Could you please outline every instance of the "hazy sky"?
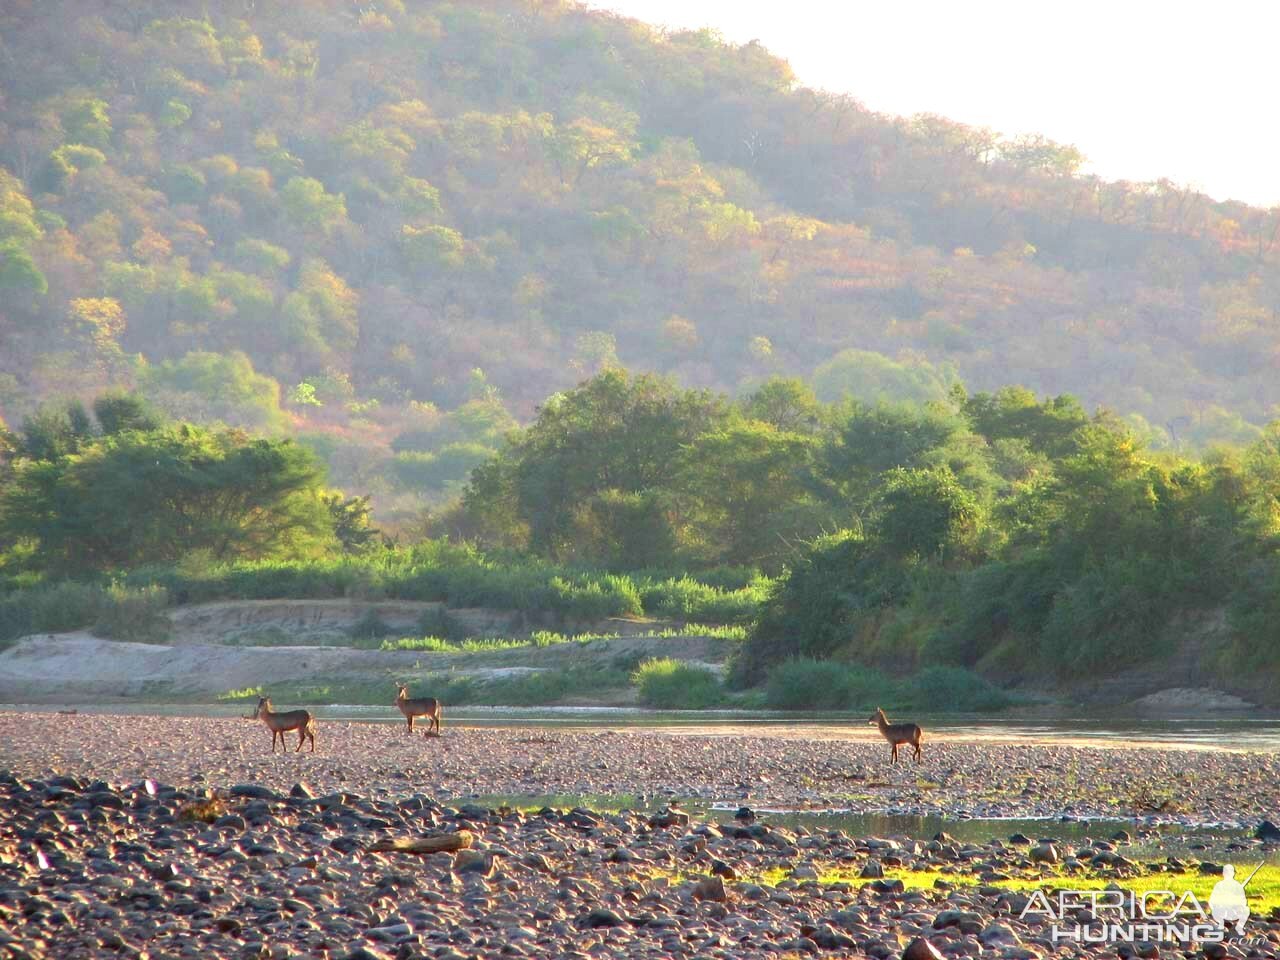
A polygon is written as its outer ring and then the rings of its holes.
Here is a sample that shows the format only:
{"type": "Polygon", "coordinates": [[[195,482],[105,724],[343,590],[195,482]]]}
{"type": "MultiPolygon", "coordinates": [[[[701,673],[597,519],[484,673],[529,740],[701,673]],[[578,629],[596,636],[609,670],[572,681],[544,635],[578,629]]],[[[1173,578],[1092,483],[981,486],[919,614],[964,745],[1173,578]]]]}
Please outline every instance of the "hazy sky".
{"type": "Polygon", "coordinates": [[[1268,206],[1280,203],[1280,2],[1276,0],[1166,0],[1158,3],[1147,0],[874,0],[591,0],[591,4],[655,24],[681,28],[711,26],[737,44],[755,39],[789,62],[803,84],[852,94],[872,110],[902,114],[929,112],[1010,134],[1036,132],[1078,147],[1090,160],[1087,170],[1112,179],[1149,180],[1164,177],[1193,185],[1219,199],[1231,198],[1268,206]]]}

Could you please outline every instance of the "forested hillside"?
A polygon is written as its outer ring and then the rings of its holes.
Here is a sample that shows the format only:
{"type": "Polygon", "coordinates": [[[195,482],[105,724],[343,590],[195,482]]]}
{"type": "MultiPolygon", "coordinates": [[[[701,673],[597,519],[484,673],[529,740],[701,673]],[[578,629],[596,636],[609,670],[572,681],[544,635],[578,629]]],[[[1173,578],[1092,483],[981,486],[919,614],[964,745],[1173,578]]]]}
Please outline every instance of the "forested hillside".
{"type": "Polygon", "coordinates": [[[775,373],[812,377],[820,399],[940,399],[957,377],[979,390],[1015,382],[1114,408],[1157,445],[1254,440],[1280,400],[1275,328],[1280,298],[1280,212],[1219,203],[1170,183],[1108,183],[1079,175],[1080,152],[1036,137],[1011,140],[936,117],[892,118],[865,111],[854,99],[807,89],[760,45],[728,46],[707,32],[664,34],[640,23],[562,3],[303,0],[292,4],[15,0],[0,14],[0,414],[14,426],[52,395],[134,387],[171,415],[300,436],[328,462],[333,483],[373,495],[385,518],[447,497],[545,397],[613,364],[672,374],[684,385],[740,393],[775,373]]]}

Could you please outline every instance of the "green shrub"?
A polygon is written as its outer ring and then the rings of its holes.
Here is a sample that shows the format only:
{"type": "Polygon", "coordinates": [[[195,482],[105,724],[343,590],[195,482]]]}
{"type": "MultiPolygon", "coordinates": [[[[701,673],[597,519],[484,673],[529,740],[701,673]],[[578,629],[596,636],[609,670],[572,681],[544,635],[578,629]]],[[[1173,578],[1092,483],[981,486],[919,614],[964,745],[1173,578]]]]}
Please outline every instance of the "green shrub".
{"type": "Polygon", "coordinates": [[[628,678],[625,673],[607,668],[585,667],[564,668],[532,671],[485,680],[464,676],[460,677],[430,678],[423,688],[446,703],[494,706],[535,706],[553,703],[572,697],[599,695],[626,687],[628,678]]]}
{"type": "Polygon", "coordinates": [[[902,688],[902,705],[932,712],[966,712],[1003,709],[1015,702],[1010,695],[973,672],[962,668],[935,666],[926,668],[904,681],[902,688]]]}
{"type": "Polygon", "coordinates": [[[895,703],[899,696],[897,683],[876,670],[859,668],[832,661],[823,661],[806,658],[796,658],[780,664],[769,673],[765,691],[765,703],[770,709],[793,710],[831,710],[872,709],[876,706],[895,703]]]}
{"type": "Polygon", "coordinates": [[[640,701],[647,706],[665,709],[700,709],[716,705],[724,700],[723,686],[719,677],[711,670],[670,658],[656,658],[643,661],[633,675],[633,683],[637,686],[640,701]]]}
{"type": "Polygon", "coordinates": [[[148,643],[164,643],[169,639],[172,625],[166,613],[169,603],[167,592],[161,587],[128,588],[113,584],[105,593],[101,609],[93,625],[93,632],[97,635],[115,640],[148,643]]]}
{"type": "MultiPolygon", "coordinates": [[[[554,613],[563,621],[593,621],[611,617],[661,616],[702,623],[750,623],[773,581],[757,578],[741,589],[723,590],[684,576],[655,581],[600,572],[576,570],[523,559],[492,559],[465,545],[430,540],[409,549],[386,549],[361,557],[340,557],[315,561],[268,561],[225,563],[183,563],[176,567],[141,567],[126,574],[122,582],[130,588],[164,588],[173,604],[206,603],[212,600],[317,599],[335,598],[424,600],[456,607],[485,607],[554,613]]],[[[461,632],[446,612],[432,612],[419,626],[420,635],[461,639],[461,632]]],[[[0,614],[0,630],[18,631],[18,626],[4,626],[19,614],[0,614]]],[[[90,616],[65,628],[85,626],[96,618],[96,608],[90,616]]],[[[15,636],[32,630],[25,622],[15,636]]]]}
{"type": "Polygon", "coordinates": [[[375,609],[369,609],[349,628],[348,633],[354,641],[374,641],[392,634],[396,631],[383,621],[375,609]]]}
{"type": "Polygon", "coordinates": [[[54,633],[86,628],[94,624],[108,604],[106,592],[98,585],[66,581],[60,583],[17,591],[0,600],[0,642],[8,643],[26,635],[40,633],[54,633]]]}
{"type": "Polygon", "coordinates": [[[1066,676],[1076,676],[1082,671],[1109,670],[1150,659],[1158,653],[1161,635],[1171,610],[1167,565],[1151,557],[1117,558],[1089,572],[1057,594],[1040,637],[1040,656],[1046,666],[1066,676]]]}
{"type": "Polygon", "coordinates": [[[651,616],[705,623],[728,623],[743,624],[754,620],[773,584],[768,578],[757,577],[747,586],[730,590],[713,586],[687,576],[659,581],[646,580],[641,582],[640,593],[643,610],[651,616]]]}
{"type": "Polygon", "coordinates": [[[442,606],[437,606],[425,610],[419,618],[416,625],[418,633],[424,636],[442,638],[456,641],[465,637],[465,627],[460,620],[442,606]]]}

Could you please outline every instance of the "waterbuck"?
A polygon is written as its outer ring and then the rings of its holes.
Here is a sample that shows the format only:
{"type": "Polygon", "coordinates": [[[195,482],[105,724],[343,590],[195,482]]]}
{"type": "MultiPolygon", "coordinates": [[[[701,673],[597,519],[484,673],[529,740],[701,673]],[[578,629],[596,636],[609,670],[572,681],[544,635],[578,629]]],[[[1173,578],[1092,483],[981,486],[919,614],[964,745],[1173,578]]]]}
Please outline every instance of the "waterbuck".
{"type": "Polygon", "coordinates": [[[923,733],[921,727],[913,723],[890,723],[882,709],[878,707],[867,723],[877,725],[881,735],[891,744],[891,762],[896,763],[898,759],[898,745],[903,744],[911,744],[916,762],[922,762],[921,742],[923,733]]]}
{"type": "Polygon", "coordinates": [[[308,710],[296,710],[277,713],[273,711],[270,698],[260,697],[252,719],[261,720],[273,734],[272,752],[275,752],[277,738],[287,753],[287,745],[284,735],[288,731],[299,730],[299,739],[295,752],[299,752],[305,739],[310,741],[310,752],[315,752],[315,736],[316,724],[313,716],[308,710]]]}
{"type": "Polygon", "coordinates": [[[424,716],[430,720],[428,730],[424,732],[424,738],[431,736],[433,731],[436,736],[440,736],[440,723],[442,712],[442,705],[438,699],[429,697],[421,698],[409,698],[407,686],[401,683],[396,683],[398,694],[396,700],[396,705],[400,711],[406,718],[409,732],[413,732],[415,717],[424,716]]]}

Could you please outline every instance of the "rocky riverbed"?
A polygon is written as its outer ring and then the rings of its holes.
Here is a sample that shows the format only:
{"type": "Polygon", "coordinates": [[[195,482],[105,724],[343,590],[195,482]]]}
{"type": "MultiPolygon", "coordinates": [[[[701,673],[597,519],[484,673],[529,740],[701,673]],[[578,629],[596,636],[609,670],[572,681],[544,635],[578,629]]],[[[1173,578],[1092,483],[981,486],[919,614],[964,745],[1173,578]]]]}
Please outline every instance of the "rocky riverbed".
{"type": "Polygon", "coordinates": [[[888,763],[888,747],[869,729],[851,741],[762,734],[707,735],[641,730],[453,727],[445,717],[444,737],[426,739],[395,724],[320,721],[317,753],[270,753],[271,735],[262,725],[245,720],[39,713],[0,713],[0,767],[25,777],[67,773],[122,783],[150,778],[168,783],[222,787],[250,781],[281,790],[302,779],[320,791],[351,790],[370,795],[420,792],[441,800],[504,796],[575,795],[655,802],[669,797],[756,806],[991,817],[1149,817],[1190,823],[1280,821],[1280,753],[1134,749],[925,739],[924,763],[888,763]]]}
{"type": "MultiPolygon", "coordinates": [[[[764,804],[850,805],[974,812],[1124,812],[1120,788],[1144,786],[1146,802],[1164,802],[1186,818],[1249,821],[1277,806],[1276,758],[1262,754],[934,744],[923,765],[888,766],[882,745],[864,742],[565,731],[447,729],[440,740],[411,737],[389,725],[324,723],[317,754],[271,755],[265,729],[242,722],[10,713],[1,717],[0,787],[0,956],[79,958],[210,957],[379,959],[870,956],[875,958],[1109,956],[1280,956],[1280,924],[1263,915],[1249,920],[1248,939],[1194,946],[1054,943],[1048,916],[1023,913],[1031,889],[1156,877],[1162,889],[1179,890],[1216,868],[1195,860],[1134,855],[1144,828],[1069,844],[1016,835],[975,845],[950,839],[855,837],[833,830],[790,830],[747,815],[730,826],[705,823],[683,811],[690,798],[764,804]],[[567,793],[635,797],[634,810],[526,809],[467,801],[467,795],[567,793]],[[381,849],[398,840],[460,835],[457,852],[419,854],[381,849]]],[[[1240,862],[1280,853],[1273,843],[1241,841],[1240,862]]]]}

